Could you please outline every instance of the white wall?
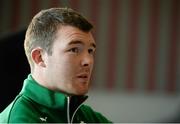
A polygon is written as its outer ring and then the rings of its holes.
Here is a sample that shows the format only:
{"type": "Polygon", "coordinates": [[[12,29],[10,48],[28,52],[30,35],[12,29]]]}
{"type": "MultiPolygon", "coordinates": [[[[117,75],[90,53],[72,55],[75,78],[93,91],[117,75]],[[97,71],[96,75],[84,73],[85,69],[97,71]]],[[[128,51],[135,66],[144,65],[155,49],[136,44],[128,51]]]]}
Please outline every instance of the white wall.
{"type": "Polygon", "coordinates": [[[96,110],[100,112],[108,118],[114,122],[128,123],[132,122],[136,123],[143,122],[145,123],[150,122],[148,123],[157,122],[165,122],[170,120],[174,117],[176,116],[180,109],[180,97],[177,95],[173,95],[153,94],[149,94],[135,93],[137,94],[129,93],[117,92],[97,91],[90,91],[89,94],[89,98],[86,103],[92,107],[96,110]]]}

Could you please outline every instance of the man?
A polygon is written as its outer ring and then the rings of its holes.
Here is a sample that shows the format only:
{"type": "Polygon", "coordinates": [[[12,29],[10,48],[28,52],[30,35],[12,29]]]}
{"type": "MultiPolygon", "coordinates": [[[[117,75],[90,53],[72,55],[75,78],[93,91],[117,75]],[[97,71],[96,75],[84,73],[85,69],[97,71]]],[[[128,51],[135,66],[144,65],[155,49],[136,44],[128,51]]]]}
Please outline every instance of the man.
{"type": "Polygon", "coordinates": [[[86,94],[88,91],[90,83],[90,79],[93,67],[94,61],[94,55],[96,47],[96,44],[92,35],[91,31],[93,27],[85,18],[73,10],[68,8],[53,8],[41,11],[33,18],[26,32],[25,41],[24,45],[25,49],[26,55],[30,64],[31,72],[25,80],[22,89],[20,93],[10,105],[1,113],[0,118],[0,122],[11,123],[41,123],[39,122],[48,123],[50,122],[55,123],[81,123],[79,122],[88,123],[109,123],[110,121],[106,119],[103,115],[94,111],[90,107],[83,104],[83,103],[87,98],[86,94]]]}

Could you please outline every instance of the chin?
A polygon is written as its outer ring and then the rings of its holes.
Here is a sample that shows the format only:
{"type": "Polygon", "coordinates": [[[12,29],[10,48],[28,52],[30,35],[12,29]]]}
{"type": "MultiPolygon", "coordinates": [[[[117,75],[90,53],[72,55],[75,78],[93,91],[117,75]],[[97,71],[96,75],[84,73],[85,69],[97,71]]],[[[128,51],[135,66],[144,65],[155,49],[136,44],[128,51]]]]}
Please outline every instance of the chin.
{"type": "Polygon", "coordinates": [[[84,90],[82,91],[78,91],[74,94],[77,95],[86,95],[88,92],[88,90],[84,90]]]}
{"type": "MultiPolygon", "coordinates": [[[[72,94],[77,95],[84,95],[88,93],[89,89],[89,83],[85,83],[82,85],[77,85],[72,88],[71,87],[72,94]]],[[[79,82],[78,81],[78,83],[79,83],[79,82]]]]}

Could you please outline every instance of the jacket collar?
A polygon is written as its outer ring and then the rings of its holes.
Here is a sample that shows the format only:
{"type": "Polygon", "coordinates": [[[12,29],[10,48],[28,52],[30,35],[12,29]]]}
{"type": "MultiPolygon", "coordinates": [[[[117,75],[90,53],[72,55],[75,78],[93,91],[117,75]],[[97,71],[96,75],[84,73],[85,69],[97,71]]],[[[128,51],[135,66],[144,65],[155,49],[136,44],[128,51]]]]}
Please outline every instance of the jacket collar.
{"type": "MultiPolygon", "coordinates": [[[[67,107],[67,98],[68,96],[62,93],[53,91],[46,88],[37,83],[33,78],[31,74],[29,74],[27,78],[24,81],[23,87],[20,93],[21,94],[25,95],[25,97],[27,97],[41,105],[45,106],[49,108],[59,108],[57,109],[64,108],[66,105],[67,107]]],[[[89,96],[72,96],[70,97],[71,101],[71,104],[74,104],[76,107],[84,102],[88,97],[89,96]]]]}

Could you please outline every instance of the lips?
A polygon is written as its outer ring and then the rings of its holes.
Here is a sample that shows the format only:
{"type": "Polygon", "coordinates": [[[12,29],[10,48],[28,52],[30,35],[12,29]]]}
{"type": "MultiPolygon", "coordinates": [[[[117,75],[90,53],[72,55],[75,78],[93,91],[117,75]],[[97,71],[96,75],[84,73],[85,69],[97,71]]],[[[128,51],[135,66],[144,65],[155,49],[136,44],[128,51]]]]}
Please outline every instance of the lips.
{"type": "Polygon", "coordinates": [[[81,82],[83,83],[88,82],[89,78],[89,74],[85,73],[83,73],[78,75],[77,76],[77,77],[80,83],[81,82]]]}
{"type": "Polygon", "coordinates": [[[76,77],[80,78],[88,78],[90,76],[87,74],[81,74],[76,77]]]}

